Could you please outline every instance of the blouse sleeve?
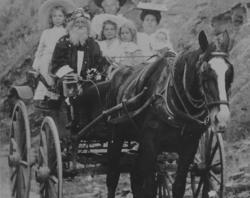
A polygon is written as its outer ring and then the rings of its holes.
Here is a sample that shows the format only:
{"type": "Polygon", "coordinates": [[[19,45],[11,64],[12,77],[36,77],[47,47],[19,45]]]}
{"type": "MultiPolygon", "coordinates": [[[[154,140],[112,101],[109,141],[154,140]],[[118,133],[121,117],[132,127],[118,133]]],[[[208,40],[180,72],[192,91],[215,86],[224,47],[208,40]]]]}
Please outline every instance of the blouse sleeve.
{"type": "Polygon", "coordinates": [[[39,44],[37,50],[35,54],[35,58],[33,63],[32,68],[38,71],[40,70],[40,64],[39,64],[44,51],[45,47],[46,30],[45,29],[42,33],[41,37],[40,38],[39,44]]]}

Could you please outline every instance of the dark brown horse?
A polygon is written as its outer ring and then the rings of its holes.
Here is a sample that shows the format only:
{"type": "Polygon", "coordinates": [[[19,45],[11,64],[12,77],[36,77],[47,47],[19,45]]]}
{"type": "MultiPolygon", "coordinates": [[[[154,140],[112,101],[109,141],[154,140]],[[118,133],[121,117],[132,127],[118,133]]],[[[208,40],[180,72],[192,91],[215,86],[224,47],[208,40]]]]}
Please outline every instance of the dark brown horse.
{"type": "Polygon", "coordinates": [[[119,178],[120,173],[119,166],[119,161],[123,142],[129,137],[133,137],[138,140],[140,145],[137,158],[131,176],[131,185],[134,197],[139,198],[151,198],[155,197],[155,182],[154,178],[156,159],[158,154],[163,151],[172,152],[177,152],[179,156],[178,165],[175,181],[173,185],[173,198],[182,198],[184,194],[187,174],[190,166],[194,159],[202,133],[210,126],[215,131],[225,130],[230,114],[228,100],[228,95],[229,89],[233,80],[233,68],[228,60],[227,51],[228,53],[229,37],[226,31],[223,35],[223,39],[218,43],[208,43],[205,33],[202,31],[199,35],[199,42],[200,48],[193,51],[185,51],[177,57],[173,67],[169,65],[167,59],[168,55],[159,59],[154,63],[150,65],[143,65],[132,68],[130,67],[124,67],[117,71],[111,80],[111,84],[109,101],[111,106],[119,103],[126,99],[130,98],[141,92],[144,87],[148,87],[145,95],[139,102],[138,108],[150,100],[150,105],[144,109],[142,113],[133,118],[134,121],[117,124],[112,139],[109,144],[108,154],[109,158],[109,165],[107,178],[108,198],[115,198],[115,191],[119,178]]]}

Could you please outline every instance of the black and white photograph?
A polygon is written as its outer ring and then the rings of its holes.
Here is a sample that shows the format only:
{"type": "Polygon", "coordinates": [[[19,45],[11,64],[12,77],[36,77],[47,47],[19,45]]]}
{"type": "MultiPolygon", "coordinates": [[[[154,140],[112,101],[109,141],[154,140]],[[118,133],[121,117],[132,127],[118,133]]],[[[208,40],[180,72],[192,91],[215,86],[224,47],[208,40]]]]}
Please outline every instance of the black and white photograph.
{"type": "Polygon", "coordinates": [[[0,198],[250,198],[250,0],[0,0],[0,198]]]}

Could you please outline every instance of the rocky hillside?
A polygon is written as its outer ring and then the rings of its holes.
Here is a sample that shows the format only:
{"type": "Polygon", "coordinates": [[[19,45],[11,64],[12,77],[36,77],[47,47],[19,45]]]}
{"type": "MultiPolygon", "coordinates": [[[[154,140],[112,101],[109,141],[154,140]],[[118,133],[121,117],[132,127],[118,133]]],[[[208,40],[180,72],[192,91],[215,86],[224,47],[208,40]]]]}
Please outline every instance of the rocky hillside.
{"type": "MultiPolygon", "coordinates": [[[[250,40],[249,38],[250,26],[247,21],[247,0],[185,0],[185,4],[180,0],[151,0],[160,3],[166,3],[169,7],[169,11],[164,14],[161,25],[169,29],[171,39],[177,51],[181,50],[197,43],[197,35],[200,30],[205,30],[208,35],[212,38],[214,34],[222,31],[226,28],[229,32],[232,40],[230,55],[231,53],[231,60],[235,66],[235,80],[233,85],[231,105],[232,113],[232,121],[230,125],[226,136],[229,141],[233,141],[246,138],[250,133],[250,125],[249,121],[250,111],[250,107],[248,99],[250,95],[250,84],[248,81],[250,74],[249,62],[250,60],[249,46],[250,40]]],[[[41,32],[38,28],[37,19],[37,12],[39,7],[44,0],[15,0],[7,1],[1,1],[0,18],[0,79],[1,99],[5,95],[7,90],[11,84],[18,84],[25,80],[25,71],[29,69],[32,63],[34,54],[39,38],[41,32]]],[[[80,6],[85,6],[88,0],[73,0],[80,6]]]]}
{"type": "MultiPolygon", "coordinates": [[[[184,0],[166,0],[151,0],[160,3],[167,3],[170,10],[163,14],[163,18],[161,26],[168,28],[170,32],[170,36],[176,51],[180,51],[184,48],[188,48],[192,45],[197,44],[197,36],[200,30],[205,30],[211,40],[214,35],[227,29],[231,37],[231,43],[230,58],[235,68],[235,78],[232,89],[231,100],[232,121],[230,123],[227,132],[224,136],[226,140],[226,149],[229,168],[233,170],[235,174],[230,177],[232,183],[241,183],[245,179],[244,174],[250,174],[249,161],[249,156],[250,146],[249,142],[250,136],[250,49],[250,20],[248,24],[247,15],[248,7],[250,7],[250,0],[184,0]]],[[[25,73],[31,66],[38,41],[41,32],[38,28],[37,19],[37,12],[39,7],[44,0],[1,0],[0,3],[0,97],[0,107],[10,85],[22,83],[25,79],[25,73]]],[[[88,0],[73,0],[80,6],[84,6],[88,0]]],[[[4,116],[0,113],[0,129],[4,126],[4,116]]],[[[243,197],[250,197],[246,193],[243,197]]],[[[247,186],[250,186],[248,177],[248,182],[247,186]]],[[[228,186],[229,191],[233,189],[228,186]]],[[[243,190],[247,187],[243,185],[243,190]]],[[[2,134],[0,135],[1,140],[2,134]]]]}
{"type": "MultiPolygon", "coordinates": [[[[185,4],[180,0],[152,0],[161,3],[167,3],[169,6],[169,11],[164,14],[161,26],[169,28],[171,39],[177,51],[187,48],[197,42],[197,35],[200,30],[205,30],[210,37],[214,34],[227,29],[232,39],[231,52],[231,60],[235,66],[235,80],[233,85],[231,105],[232,113],[232,121],[230,125],[226,136],[229,141],[234,141],[246,138],[250,133],[250,124],[249,120],[250,112],[249,98],[250,94],[250,84],[248,81],[250,74],[250,70],[249,66],[250,56],[249,38],[250,26],[247,22],[247,0],[185,0],[185,4]]],[[[41,32],[38,28],[37,19],[37,11],[39,7],[44,0],[12,0],[10,1],[1,1],[2,7],[0,10],[0,64],[1,99],[5,95],[7,90],[11,84],[17,84],[23,82],[25,75],[25,71],[29,69],[32,63],[33,57],[39,38],[41,32]]],[[[86,5],[87,0],[74,0],[77,4],[82,6],[86,5]]]]}

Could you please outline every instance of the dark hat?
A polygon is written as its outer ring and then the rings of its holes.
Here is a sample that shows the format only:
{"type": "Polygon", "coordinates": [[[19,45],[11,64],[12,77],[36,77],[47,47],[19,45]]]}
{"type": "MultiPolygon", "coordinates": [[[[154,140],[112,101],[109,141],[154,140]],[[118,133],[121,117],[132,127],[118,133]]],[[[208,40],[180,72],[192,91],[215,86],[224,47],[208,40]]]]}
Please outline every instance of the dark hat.
{"type": "Polygon", "coordinates": [[[67,16],[67,21],[75,20],[76,19],[82,17],[88,20],[90,20],[90,15],[82,8],[78,8],[76,9],[71,13],[67,16]]]}
{"type": "Polygon", "coordinates": [[[141,15],[140,13],[140,18],[143,22],[145,18],[147,15],[152,15],[156,17],[156,20],[158,24],[159,24],[159,23],[161,19],[161,15],[160,11],[154,10],[142,10],[141,15]]]}
{"type": "MultiPolygon", "coordinates": [[[[103,0],[94,0],[95,4],[99,7],[102,7],[102,4],[103,0]]],[[[117,0],[119,1],[119,5],[122,6],[126,3],[127,0],[117,0]]]]}

